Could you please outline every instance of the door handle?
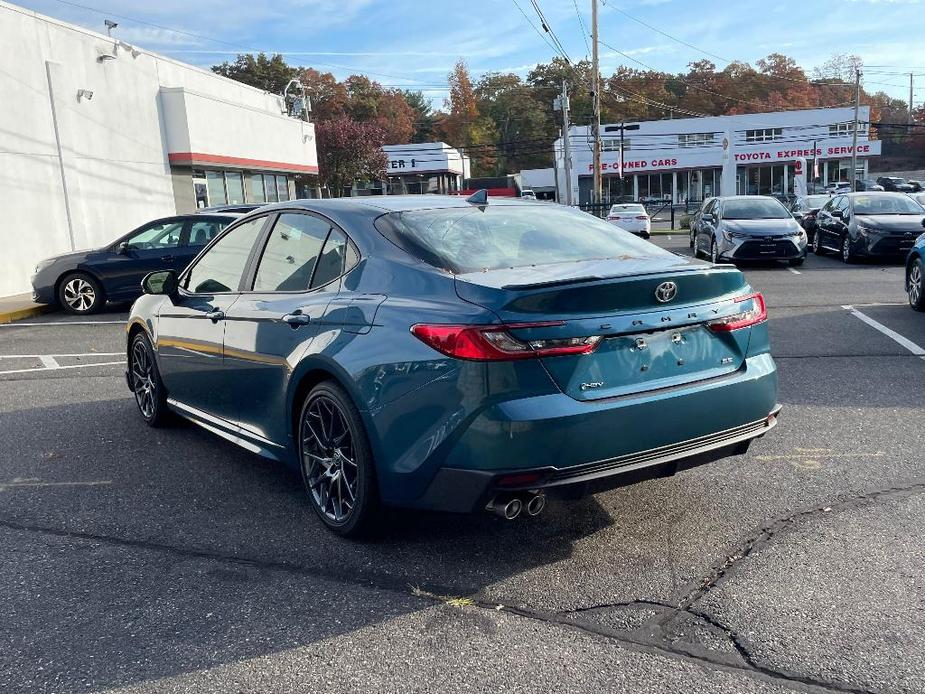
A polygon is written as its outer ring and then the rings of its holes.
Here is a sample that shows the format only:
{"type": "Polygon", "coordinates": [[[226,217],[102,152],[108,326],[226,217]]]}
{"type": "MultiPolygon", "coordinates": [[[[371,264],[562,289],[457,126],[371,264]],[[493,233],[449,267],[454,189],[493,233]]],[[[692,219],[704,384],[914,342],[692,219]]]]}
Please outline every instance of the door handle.
{"type": "Polygon", "coordinates": [[[302,325],[308,325],[312,321],[310,316],[297,311],[293,313],[284,315],[281,319],[293,328],[297,328],[302,325]]]}
{"type": "Polygon", "coordinates": [[[161,261],[167,262],[171,262],[175,259],[173,255],[165,255],[160,258],[161,261]]]}
{"type": "Polygon", "coordinates": [[[225,317],[225,312],[217,308],[214,308],[205,314],[206,317],[210,319],[213,323],[217,323],[219,320],[223,320],[225,317]]]}

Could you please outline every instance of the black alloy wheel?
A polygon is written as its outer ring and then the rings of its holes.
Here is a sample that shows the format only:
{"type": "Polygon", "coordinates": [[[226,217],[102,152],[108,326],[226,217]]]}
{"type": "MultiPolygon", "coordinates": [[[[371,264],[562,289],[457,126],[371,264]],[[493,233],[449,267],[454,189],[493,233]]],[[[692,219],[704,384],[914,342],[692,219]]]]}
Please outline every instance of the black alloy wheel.
{"type": "Polygon", "coordinates": [[[856,257],[852,249],[851,244],[850,235],[846,233],[842,240],[841,249],[841,256],[843,263],[850,264],[854,262],[856,257]]]}
{"type": "Polygon", "coordinates": [[[925,267],[921,258],[915,258],[910,267],[907,282],[907,290],[909,303],[912,308],[918,311],[925,311],[925,267]]]}
{"type": "Polygon", "coordinates": [[[358,536],[366,533],[378,507],[378,497],[371,453],[360,416],[348,395],[337,385],[331,382],[322,382],[311,390],[302,408],[299,429],[301,468],[304,483],[314,510],[327,527],[343,536],[358,536]]]}
{"type": "Polygon", "coordinates": [[[129,377],[138,409],[145,423],[155,428],[165,423],[169,415],[165,390],[159,374],[151,345],[145,334],[139,332],[132,341],[129,356],[129,377]]]}
{"type": "Polygon", "coordinates": [[[821,243],[821,236],[818,227],[813,237],[812,245],[813,253],[819,256],[826,254],[824,253],[826,252],[821,243]]]}

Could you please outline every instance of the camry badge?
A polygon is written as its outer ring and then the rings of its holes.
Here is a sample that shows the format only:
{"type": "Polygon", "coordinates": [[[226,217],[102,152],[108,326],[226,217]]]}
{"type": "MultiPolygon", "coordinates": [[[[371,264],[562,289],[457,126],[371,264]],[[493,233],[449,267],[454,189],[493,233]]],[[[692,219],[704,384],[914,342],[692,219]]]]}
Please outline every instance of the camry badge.
{"type": "Polygon", "coordinates": [[[678,288],[675,282],[669,281],[668,282],[664,282],[658,285],[655,290],[655,298],[661,303],[666,303],[674,299],[677,294],[678,288]]]}

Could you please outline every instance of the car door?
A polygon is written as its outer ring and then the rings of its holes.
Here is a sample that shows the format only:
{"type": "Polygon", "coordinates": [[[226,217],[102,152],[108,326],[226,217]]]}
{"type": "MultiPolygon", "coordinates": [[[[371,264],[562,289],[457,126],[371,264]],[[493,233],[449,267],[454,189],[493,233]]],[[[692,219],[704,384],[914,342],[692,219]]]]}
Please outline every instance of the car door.
{"type": "Polygon", "coordinates": [[[158,315],[156,349],[160,371],[169,397],[180,408],[194,408],[196,415],[202,412],[215,415],[227,409],[228,388],[223,380],[222,363],[226,313],[238,298],[247,269],[269,215],[263,215],[246,221],[228,230],[214,241],[189,269],[180,275],[178,292],[161,306],[158,315]]]}
{"type": "Polygon", "coordinates": [[[113,249],[114,255],[97,272],[103,282],[108,298],[113,299],[131,298],[141,294],[140,281],[150,272],[160,270],[177,269],[176,261],[180,245],[187,228],[187,220],[183,218],[167,218],[152,222],[141,227],[120,240],[113,249]]]}
{"type": "Polygon", "coordinates": [[[338,294],[349,243],[345,233],[323,217],[311,213],[291,211],[279,213],[266,235],[263,252],[254,265],[252,285],[227,312],[224,345],[226,380],[232,389],[233,410],[226,417],[242,428],[264,439],[279,444],[285,441],[288,430],[286,413],[289,379],[304,352],[313,340],[333,340],[339,332],[341,325],[329,325],[325,320],[330,301],[338,294]]]}
{"type": "Polygon", "coordinates": [[[212,218],[195,215],[189,218],[187,227],[184,231],[174,262],[178,272],[184,270],[203,248],[217,236],[223,229],[229,225],[233,218],[212,218]]]}
{"type": "Polygon", "coordinates": [[[717,221],[716,216],[719,207],[718,201],[714,199],[707,204],[700,216],[698,238],[698,247],[702,253],[708,254],[710,253],[717,221]]]}
{"type": "Polygon", "coordinates": [[[836,208],[836,204],[841,196],[837,196],[832,198],[822,207],[817,215],[817,232],[820,236],[820,245],[826,247],[833,247],[833,242],[834,224],[837,220],[833,217],[832,213],[836,208]]]}

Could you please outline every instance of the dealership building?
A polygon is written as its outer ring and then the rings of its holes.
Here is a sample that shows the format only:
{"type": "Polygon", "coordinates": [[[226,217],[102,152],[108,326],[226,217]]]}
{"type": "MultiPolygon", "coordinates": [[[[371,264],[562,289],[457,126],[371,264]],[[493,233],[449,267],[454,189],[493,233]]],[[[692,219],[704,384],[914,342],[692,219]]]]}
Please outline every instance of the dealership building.
{"type": "Polygon", "coordinates": [[[109,37],[0,1],[0,94],[0,161],[5,219],[0,234],[1,248],[0,296],[29,291],[29,276],[38,260],[57,253],[103,245],[146,221],[217,204],[287,200],[317,184],[318,165],[313,124],[288,116],[285,99],[186,64],[151,53],[118,39],[118,27],[109,37]]]}
{"type": "Polygon", "coordinates": [[[470,158],[460,151],[443,142],[427,142],[423,143],[388,145],[382,147],[386,160],[386,180],[358,181],[353,184],[351,195],[443,194],[452,194],[462,189],[463,180],[470,175],[470,158]]]}
{"type": "MultiPolygon", "coordinates": [[[[805,173],[812,181],[815,162],[819,184],[851,180],[854,108],[826,108],[762,113],[601,125],[602,150],[601,165],[604,203],[626,196],[638,200],[666,200],[674,203],[697,202],[713,195],[793,193],[797,179],[805,173]],[[620,169],[621,146],[623,155],[622,177],[620,169]]],[[[571,180],[566,177],[562,137],[555,142],[556,170],[560,201],[564,201],[566,186],[571,185],[573,203],[589,204],[593,185],[593,156],[590,126],[572,126],[569,133],[571,180]]],[[[879,156],[881,143],[868,137],[869,106],[860,108],[857,144],[857,177],[866,177],[870,157],[879,156]]]]}

